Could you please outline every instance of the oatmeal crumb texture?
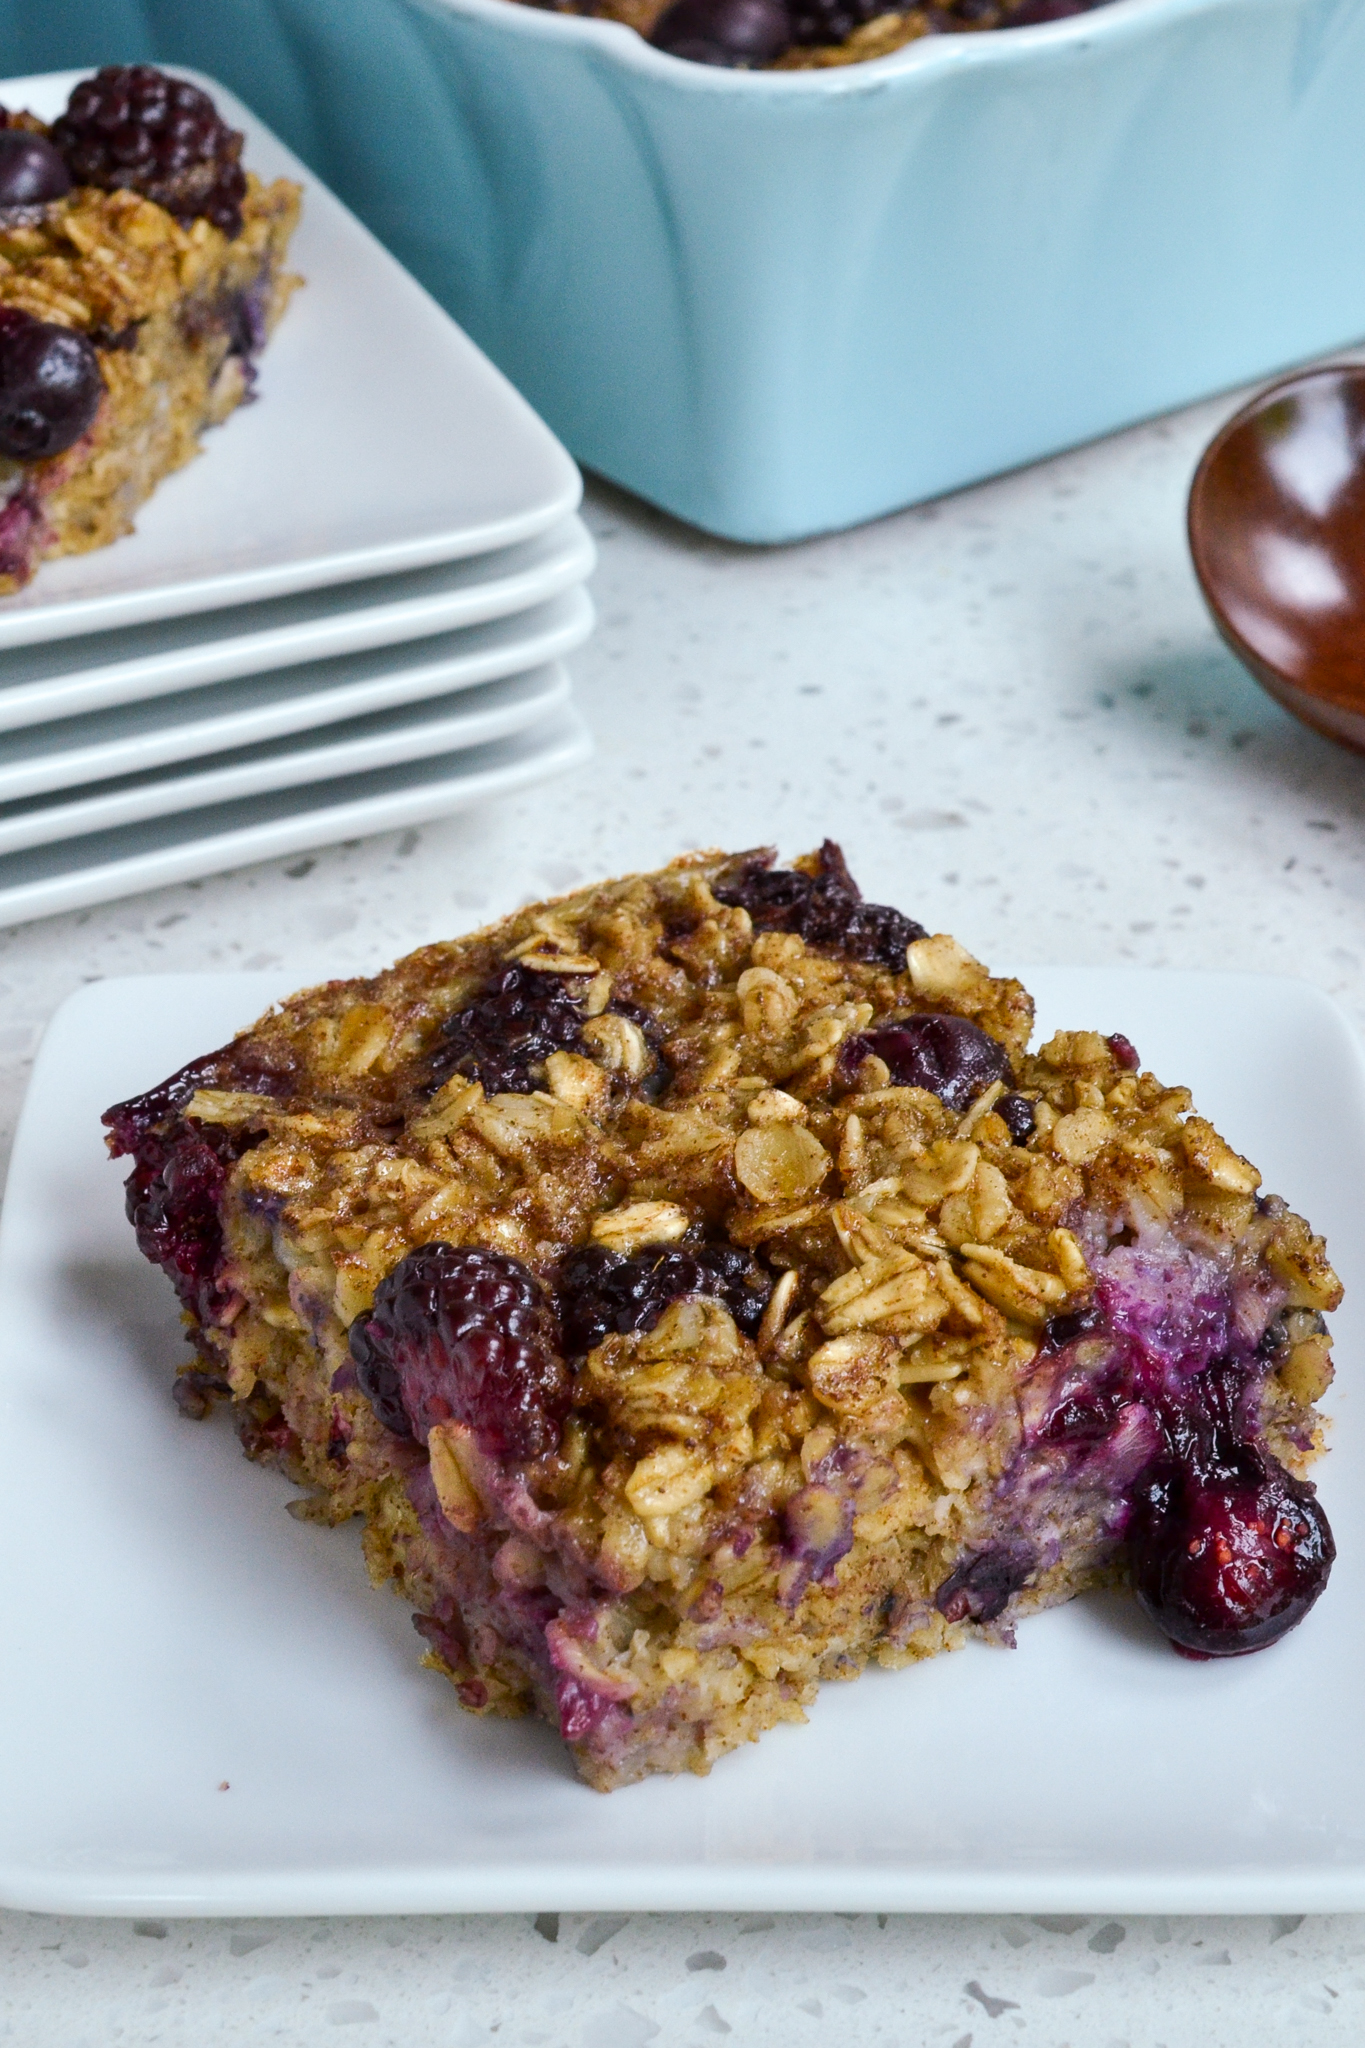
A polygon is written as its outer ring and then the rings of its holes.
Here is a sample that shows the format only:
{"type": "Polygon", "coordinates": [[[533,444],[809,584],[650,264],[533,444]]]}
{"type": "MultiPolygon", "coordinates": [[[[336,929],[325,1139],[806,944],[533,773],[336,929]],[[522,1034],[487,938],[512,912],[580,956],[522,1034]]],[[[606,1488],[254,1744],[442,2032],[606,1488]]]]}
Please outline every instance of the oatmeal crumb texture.
{"type": "Polygon", "coordinates": [[[1238,1653],[1272,1641],[1306,1612],[1331,1566],[1332,1538],[1304,1471],[1323,1439],[1314,1405],[1332,1379],[1323,1316],[1341,1297],[1321,1243],[1236,1151],[1116,1033],[1063,1031],[1030,1053],[1031,1002],[1019,983],[993,976],[956,941],[860,897],[834,845],[784,870],[769,852],[701,855],[521,911],[466,940],[423,948],[378,977],[308,990],[157,1089],[107,1112],[111,1149],[133,1157],[127,1200],[141,1247],[176,1283],[197,1350],[176,1388],[188,1415],[229,1399],[248,1455],[281,1466],[306,1491],[295,1510],[331,1523],[362,1515],[370,1572],[413,1603],[427,1658],[473,1712],[542,1715],[559,1727],[587,1783],[606,1790],[654,1772],[695,1770],[811,1706],[819,1680],[916,1660],[980,1636],[1009,1643],[1017,1619],[1097,1584],[1131,1584],[1152,1619],[1188,1655],[1238,1653]]]}
{"type": "MultiPolygon", "coordinates": [[[[98,549],[132,530],[135,513],[161,480],[200,453],[199,434],[225,420],[252,392],[255,361],[301,280],[284,269],[285,255],[300,214],[300,187],[283,179],[265,184],[248,171],[240,207],[241,229],[231,236],[203,217],[182,221],[139,191],[80,185],[39,205],[0,206],[0,307],[82,336],[93,346],[102,392],[93,422],[74,444],[35,461],[0,453],[0,596],[22,588],[42,560],[98,549]]],[[[10,114],[6,126],[44,139],[52,132],[31,116],[10,114]]]]}

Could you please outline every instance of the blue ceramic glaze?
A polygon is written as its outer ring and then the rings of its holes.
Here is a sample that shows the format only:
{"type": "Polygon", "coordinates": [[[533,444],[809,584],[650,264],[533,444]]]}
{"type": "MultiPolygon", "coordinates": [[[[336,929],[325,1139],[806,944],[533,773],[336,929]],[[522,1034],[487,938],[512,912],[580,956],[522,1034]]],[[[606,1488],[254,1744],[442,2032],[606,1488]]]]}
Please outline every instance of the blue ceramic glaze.
{"type": "Polygon", "coordinates": [[[50,0],[39,23],[21,0],[0,0],[16,70],[153,54],[221,76],[354,206],[524,392],[581,462],[697,525],[743,541],[780,541],[851,524],[1042,456],[1365,334],[1365,16],[1360,0],[1117,0],[1093,14],[1034,29],[932,38],[871,64],[810,73],[733,74],[657,53],[626,28],[484,0],[97,0],[50,0]]]}

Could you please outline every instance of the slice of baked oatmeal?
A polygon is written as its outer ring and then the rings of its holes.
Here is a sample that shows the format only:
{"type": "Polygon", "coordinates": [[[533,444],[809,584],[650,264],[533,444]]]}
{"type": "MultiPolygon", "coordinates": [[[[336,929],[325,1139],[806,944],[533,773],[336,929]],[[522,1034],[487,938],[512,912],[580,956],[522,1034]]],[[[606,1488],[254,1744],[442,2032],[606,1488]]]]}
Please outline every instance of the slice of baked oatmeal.
{"type": "Polygon", "coordinates": [[[301,1511],[331,1522],[362,1514],[371,1573],[410,1599],[432,1663],[474,1712],[538,1713],[558,1724],[586,1781],[604,1790],[658,1771],[694,1770],[811,1705],[819,1680],[927,1656],[979,1634],[1008,1643],[1018,1617],[1099,1584],[1126,1583],[1176,1647],[1193,1656],[1238,1654],[1272,1642],[1300,1619],[1324,1585],[1334,1546],[1304,1469],[1323,1444],[1314,1404],[1332,1378],[1322,1314],[1341,1298],[1320,1240],[1123,1037],[1065,1031],[1030,1053],[1031,1002],[1018,982],[993,977],[956,942],[862,898],[830,842],[785,870],[770,852],[701,855],[521,912],[463,941],[423,948],[380,976],[308,990],[157,1088],[106,1112],[112,1152],[133,1158],[127,1206],[141,1248],[176,1284],[197,1349],[175,1389],[188,1415],[230,1398],[246,1450],[309,1489],[301,1511]]]}
{"type": "Polygon", "coordinates": [[[50,128],[23,111],[0,115],[0,595],[25,585],[43,559],[99,548],[133,529],[133,515],[164,477],[194,458],[204,429],[222,423],[253,391],[255,363],[298,280],[283,269],[288,245],[299,218],[300,189],[285,179],[266,185],[239,165],[242,136],[226,127],[201,89],[146,66],[110,67],[75,87],[66,113],[50,128]]]}

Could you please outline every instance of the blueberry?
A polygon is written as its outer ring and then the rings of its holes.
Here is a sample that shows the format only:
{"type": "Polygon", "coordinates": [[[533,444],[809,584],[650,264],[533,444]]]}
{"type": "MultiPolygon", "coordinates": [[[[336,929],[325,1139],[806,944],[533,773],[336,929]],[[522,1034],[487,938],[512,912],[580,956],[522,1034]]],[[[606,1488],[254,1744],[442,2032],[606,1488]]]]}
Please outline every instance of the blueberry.
{"type": "Polygon", "coordinates": [[[0,453],[23,462],[54,456],[69,448],[91,427],[104,392],[97,355],[88,337],[67,328],[41,321],[10,307],[0,307],[0,453]]]}
{"type": "Polygon", "coordinates": [[[1268,1455],[1244,1444],[1212,1473],[1185,1467],[1151,1484],[1132,1546],[1134,1586],[1140,1604],[1179,1651],[1201,1657],[1245,1654],[1277,1641],[1303,1618],[1325,1586],[1336,1553],[1331,1531],[1310,1485],[1294,1479],[1268,1455]]]}
{"type": "Polygon", "coordinates": [[[533,1273],[517,1259],[497,1252],[436,1242],[411,1251],[378,1287],[372,1310],[352,1323],[348,1341],[359,1384],[381,1421],[396,1434],[425,1439],[435,1422],[453,1419],[470,1426],[483,1449],[497,1458],[532,1459],[556,1447],[569,1403],[570,1378],[559,1354],[554,1316],[548,1297],[533,1273]]]}
{"type": "Polygon", "coordinates": [[[993,1081],[1010,1079],[1009,1055],[1001,1044],[967,1020],[949,1014],[927,1013],[898,1020],[846,1040],[840,1059],[840,1074],[851,1084],[862,1061],[871,1054],[882,1060],[889,1070],[892,1085],[918,1087],[938,1095],[950,1109],[963,1110],[993,1081]]]}
{"type": "Polygon", "coordinates": [[[690,61],[731,68],[746,68],[769,64],[784,53],[791,41],[790,20],[782,0],[675,0],[657,22],[650,38],[656,47],[690,61]]]}
{"type": "Polygon", "coordinates": [[[1029,1098],[1016,1092],[1008,1092],[995,1103],[995,1113],[1004,1122],[1015,1145],[1023,1145],[1034,1131],[1036,1121],[1034,1107],[1029,1098]]]}
{"type": "Polygon", "coordinates": [[[71,189],[71,176],[58,150],[44,137],[18,129],[0,128],[0,208],[39,205],[62,196],[71,189]]]}

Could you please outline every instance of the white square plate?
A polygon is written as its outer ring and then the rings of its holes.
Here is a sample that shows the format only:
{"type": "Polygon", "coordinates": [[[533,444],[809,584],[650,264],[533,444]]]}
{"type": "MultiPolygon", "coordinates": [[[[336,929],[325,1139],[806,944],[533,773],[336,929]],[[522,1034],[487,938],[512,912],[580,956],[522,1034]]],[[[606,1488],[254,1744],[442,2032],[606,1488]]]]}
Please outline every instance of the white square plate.
{"type": "Polygon", "coordinates": [[[515,615],[447,633],[124,704],[10,732],[0,744],[0,806],[75,787],[304,732],[485,683],[557,660],[583,643],[595,618],[587,592],[577,588],[515,615]]]}
{"type": "MultiPolygon", "coordinates": [[[[210,93],[226,121],[246,133],[245,164],[265,179],[288,176],[305,186],[303,216],[288,261],[305,279],[262,358],[258,400],[206,437],[203,457],[164,482],[137,515],[137,531],[106,549],[45,564],[25,591],[0,601],[0,648],[208,609],[483,553],[540,534],[575,509],[582,486],[573,462],[527,404],[439,307],[322,184],[224,86],[176,66],[210,93]]],[[[83,71],[0,81],[0,103],[54,119],[83,71]]]]}
{"type": "Polygon", "coordinates": [[[0,928],[308,849],[444,817],[580,765],[592,752],[591,736],[571,702],[528,728],[475,747],[369,769],[267,793],[236,798],[0,855],[0,928]]]}
{"type": "Polygon", "coordinates": [[[391,646],[511,616],[581,584],[593,570],[596,550],[582,520],[572,514],[545,533],[490,554],[226,609],[0,653],[0,731],[22,729],[243,676],[294,668],[346,654],[391,646]]]}
{"type": "Polygon", "coordinates": [[[561,663],[553,664],[412,704],[402,703],[310,733],[294,733],[187,763],[173,761],[166,765],[0,807],[0,863],[11,853],[278,791],[294,791],[402,763],[419,762],[483,746],[545,720],[569,703],[571,682],[561,663]]]}
{"type": "Polygon", "coordinates": [[[1200,1666],[1175,1658],[1121,1598],[1088,1598],[1025,1623],[1013,1655],[983,1648],[824,1690],[806,1729],[778,1729],[701,1780],[654,1781],[603,1799],[579,1785],[550,1730],[464,1716],[447,1684],[421,1669],[406,1607],[367,1586],[354,1534],[296,1524],[282,1511],[292,1489],[244,1461],[226,1424],[179,1420],[166,1391],[182,1341],[168,1285],[138,1258],[120,1210],[123,1168],[101,1158],[99,1111],[218,1043],[287,989],[277,976],[149,977],[86,986],[56,1016],[41,1051],[15,1149],[0,1238],[0,1415],[7,1479],[0,1496],[0,1900],[21,1908],[127,1914],[584,1909],[1317,1911],[1365,1909],[1365,1447],[1355,1389],[1365,1285],[1359,1162],[1365,1154],[1365,1077],[1353,1036],[1329,1000],[1307,985],[1240,975],[1049,969],[1031,974],[1044,1036],[1059,1024],[1126,1031],[1155,1071],[1193,1087],[1200,1106],[1326,1234],[1349,1293],[1338,1326],[1337,1438],[1321,1482],[1340,1552],[1328,1593],[1296,1633],[1263,1655],[1200,1666]]]}

